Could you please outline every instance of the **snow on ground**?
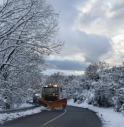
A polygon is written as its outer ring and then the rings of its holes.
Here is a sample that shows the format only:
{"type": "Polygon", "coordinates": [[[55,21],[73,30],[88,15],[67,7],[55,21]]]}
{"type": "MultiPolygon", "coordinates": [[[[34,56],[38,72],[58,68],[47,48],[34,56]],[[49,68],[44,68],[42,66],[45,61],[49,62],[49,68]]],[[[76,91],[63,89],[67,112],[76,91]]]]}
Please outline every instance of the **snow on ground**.
{"type": "Polygon", "coordinates": [[[81,104],[75,103],[74,103],[73,99],[72,99],[68,101],[68,105],[73,106],[85,108],[87,108],[93,111],[97,112],[97,114],[102,121],[103,125],[103,127],[124,127],[124,115],[123,115],[120,113],[114,111],[114,109],[110,108],[104,108],[96,107],[92,105],[89,105],[85,102],[81,104]]]}
{"type": "Polygon", "coordinates": [[[15,119],[29,115],[30,115],[42,112],[43,110],[47,110],[46,109],[45,107],[39,107],[34,109],[33,109],[21,112],[11,113],[4,113],[0,114],[0,124],[4,124],[4,123],[15,119]]]}
{"type": "MultiPolygon", "coordinates": [[[[12,110],[17,109],[21,109],[31,107],[35,106],[33,105],[28,103],[24,103],[18,106],[16,105],[15,104],[13,109],[12,107],[12,110]]],[[[0,111],[4,111],[6,109],[2,109],[2,107],[0,107],[0,111]]],[[[9,110],[9,109],[8,108],[8,110],[9,110]]]]}
{"type": "Polygon", "coordinates": [[[19,108],[23,108],[30,107],[34,106],[34,105],[26,103],[24,103],[20,105],[19,108]]]}

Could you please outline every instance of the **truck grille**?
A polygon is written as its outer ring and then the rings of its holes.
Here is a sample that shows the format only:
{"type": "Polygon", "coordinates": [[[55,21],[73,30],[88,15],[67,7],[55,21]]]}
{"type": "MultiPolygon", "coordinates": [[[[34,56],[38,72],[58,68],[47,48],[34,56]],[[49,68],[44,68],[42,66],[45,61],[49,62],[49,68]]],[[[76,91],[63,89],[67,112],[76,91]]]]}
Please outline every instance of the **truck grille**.
{"type": "Polygon", "coordinates": [[[57,97],[55,96],[48,96],[44,97],[44,100],[49,101],[53,101],[57,100],[57,97]]]}

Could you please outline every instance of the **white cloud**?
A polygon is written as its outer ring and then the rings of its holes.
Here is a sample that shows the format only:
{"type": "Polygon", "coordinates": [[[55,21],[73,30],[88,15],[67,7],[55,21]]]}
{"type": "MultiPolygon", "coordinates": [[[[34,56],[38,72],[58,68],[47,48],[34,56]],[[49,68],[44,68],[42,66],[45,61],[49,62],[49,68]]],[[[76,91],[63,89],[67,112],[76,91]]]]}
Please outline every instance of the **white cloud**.
{"type": "Polygon", "coordinates": [[[86,32],[89,33],[98,34],[102,34],[106,35],[107,32],[108,34],[108,27],[107,29],[106,25],[108,18],[109,17],[113,14],[111,13],[110,12],[110,8],[111,10],[110,3],[107,2],[103,0],[89,0],[85,6],[79,8],[80,12],[77,17],[75,23],[75,28],[86,32]]]}
{"type": "Polygon", "coordinates": [[[51,0],[53,1],[47,0],[54,4],[55,10],[60,10],[60,29],[58,38],[63,41],[65,41],[65,44],[60,54],[58,55],[54,55],[48,58],[48,59],[55,60],[64,60],[82,62],[86,63],[92,62],[105,61],[110,63],[110,65],[117,65],[121,64],[123,60],[124,52],[123,47],[124,43],[124,19],[123,15],[124,9],[124,1],[122,0],[72,0],[71,2],[66,0],[61,1],[55,0],[51,0]]]}
{"type": "MultiPolygon", "coordinates": [[[[81,11],[80,12],[75,20],[75,29],[78,29],[87,33],[100,35],[104,35],[112,39],[113,53],[104,54],[102,58],[106,60],[112,64],[121,64],[123,60],[122,57],[124,53],[124,51],[122,47],[124,38],[124,19],[123,15],[124,9],[124,1],[122,0],[117,0],[113,1],[107,0],[91,0],[87,1],[86,5],[83,6],[77,9],[81,11]]],[[[101,45],[102,47],[102,42],[101,45]]]]}
{"type": "MultiPolygon", "coordinates": [[[[100,61],[100,60],[102,56],[103,55],[107,54],[113,50],[112,47],[111,43],[112,41],[111,39],[107,37],[102,35],[88,34],[82,31],[78,30],[73,31],[71,30],[67,30],[65,35],[62,35],[66,42],[64,47],[59,55],[60,58],[60,55],[62,59],[74,60],[79,61],[92,62],[96,62],[100,61]]],[[[55,56],[54,58],[59,58],[55,56]]]]}
{"type": "Polygon", "coordinates": [[[79,8],[80,12],[77,17],[75,23],[75,28],[78,29],[79,29],[88,33],[101,34],[109,36],[113,34],[114,33],[120,32],[124,31],[121,29],[124,28],[124,23],[123,25],[124,19],[123,15],[124,9],[124,1],[114,1],[116,2],[112,4],[107,1],[103,0],[89,0],[86,5],[85,5],[79,8]]]}
{"type": "Polygon", "coordinates": [[[4,0],[0,0],[0,5],[2,5],[4,0]]]}

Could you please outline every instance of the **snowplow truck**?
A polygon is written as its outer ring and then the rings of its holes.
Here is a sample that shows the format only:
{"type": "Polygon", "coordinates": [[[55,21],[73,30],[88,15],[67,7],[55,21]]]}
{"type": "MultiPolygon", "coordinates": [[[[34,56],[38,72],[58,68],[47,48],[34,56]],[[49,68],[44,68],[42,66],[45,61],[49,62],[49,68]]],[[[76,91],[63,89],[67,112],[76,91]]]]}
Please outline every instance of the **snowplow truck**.
{"type": "Polygon", "coordinates": [[[67,98],[60,99],[62,98],[60,98],[60,94],[61,90],[60,92],[61,88],[60,90],[59,85],[50,85],[52,84],[45,86],[42,88],[42,93],[41,91],[42,98],[40,99],[38,99],[40,105],[42,105],[46,107],[49,106],[47,107],[53,108],[57,108],[62,107],[62,111],[63,110],[66,108],[67,102],[67,98]]]}

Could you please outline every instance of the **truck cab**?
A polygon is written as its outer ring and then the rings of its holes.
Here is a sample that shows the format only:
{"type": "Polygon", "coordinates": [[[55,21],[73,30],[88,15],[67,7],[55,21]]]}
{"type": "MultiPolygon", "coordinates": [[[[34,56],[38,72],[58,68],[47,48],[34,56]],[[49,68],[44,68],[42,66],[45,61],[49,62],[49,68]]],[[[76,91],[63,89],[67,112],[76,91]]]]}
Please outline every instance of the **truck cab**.
{"type": "Polygon", "coordinates": [[[60,90],[58,85],[50,85],[52,84],[45,86],[42,88],[42,99],[48,101],[55,101],[60,99],[60,90]]]}

